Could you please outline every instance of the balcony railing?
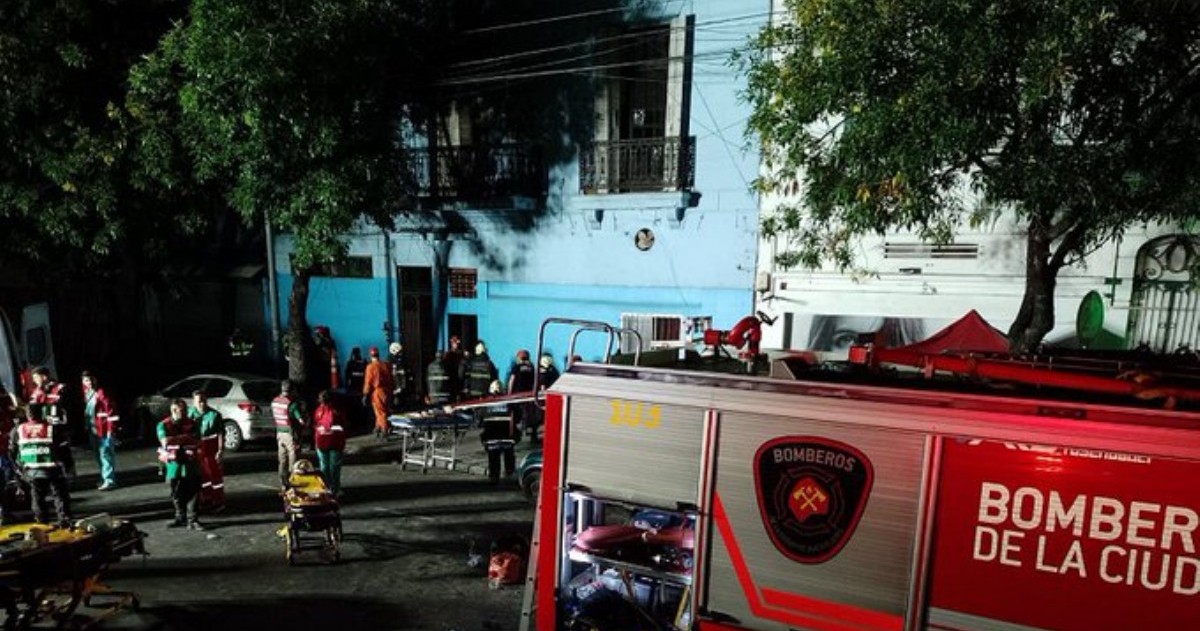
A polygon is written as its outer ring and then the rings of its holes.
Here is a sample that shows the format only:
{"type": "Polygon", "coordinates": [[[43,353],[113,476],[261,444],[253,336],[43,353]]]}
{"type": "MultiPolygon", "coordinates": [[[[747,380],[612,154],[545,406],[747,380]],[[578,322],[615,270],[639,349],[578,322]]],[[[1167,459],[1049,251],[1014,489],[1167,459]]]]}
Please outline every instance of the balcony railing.
{"type": "Polygon", "coordinates": [[[691,190],[694,184],[695,158],[695,137],[661,137],[657,138],[592,142],[582,147],[580,155],[581,192],[586,194],[607,193],[691,190]]]}
{"type": "Polygon", "coordinates": [[[453,201],[468,202],[493,202],[517,196],[539,198],[545,195],[547,188],[547,176],[540,151],[535,147],[527,145],[504,144],[479,146],[465,145],[409,150],[409,169],[417,189],[418,197],[443,202],[453,201]]]}

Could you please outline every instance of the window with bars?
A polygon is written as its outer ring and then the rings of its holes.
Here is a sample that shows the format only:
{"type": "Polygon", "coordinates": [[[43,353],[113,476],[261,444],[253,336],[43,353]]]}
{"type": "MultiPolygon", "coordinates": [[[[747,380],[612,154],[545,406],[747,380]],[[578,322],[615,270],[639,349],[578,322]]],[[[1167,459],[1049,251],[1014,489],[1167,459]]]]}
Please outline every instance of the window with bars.
{"type": "MultiPolygon", "coordinates": [[[[621,316],[621,328],[636,330],[641,336],[644,346],[642,350],[680,347],[690,340],[702,335],[704,330],[711,327],[711,316],[689,317],[676,314],[648,314],[626,313],[621,316]]],[[[636,342],[634,336],[621,336],[621,353],[633,352],[636,342]]]]}
{"type": "Polygon", "coordinates": [[[477,270],[473,268],[450,268],[449,273],[450,296],[453,298],[465,298],[472,299],[477,297],[477,270]]]}

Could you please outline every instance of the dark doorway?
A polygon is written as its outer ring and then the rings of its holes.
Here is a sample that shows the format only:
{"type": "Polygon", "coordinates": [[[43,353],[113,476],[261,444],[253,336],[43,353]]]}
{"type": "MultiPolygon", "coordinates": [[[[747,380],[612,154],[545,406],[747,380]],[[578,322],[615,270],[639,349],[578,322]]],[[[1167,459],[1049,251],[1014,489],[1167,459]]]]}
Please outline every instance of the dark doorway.
{"type": "Polygon", "coordinates": [[[399,266],[398,269],[401,340],[405,348],[405,360],[407,373],[410,377],[412,388],[417,399],[422,401],[425,393],[423,374],[425,366],[432,361],[436,348],[437,323],[433,321],[432,268],[399,266]]]}
{"type": "Polygon", "coordinates": [[[477,316],[473,315],[455,314],[449,314],[448,319],[448,333],[452,336],[456,335],[462,343],[462,348],[472,352],[478,339],[478,327],[477,316]]]}

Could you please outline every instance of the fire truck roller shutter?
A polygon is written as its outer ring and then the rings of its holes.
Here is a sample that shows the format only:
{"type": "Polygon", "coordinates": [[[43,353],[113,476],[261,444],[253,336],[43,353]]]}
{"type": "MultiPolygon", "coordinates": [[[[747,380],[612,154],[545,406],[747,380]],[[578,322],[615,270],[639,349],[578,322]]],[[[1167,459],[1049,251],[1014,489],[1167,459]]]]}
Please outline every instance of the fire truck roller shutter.
{"type": "MultiPolygon", "coordinates": [[[[745,621],[760,620],[746,628],[773,628],[766,619],[803,627],[802,620],[786,616],[821,610],[829,623],[859,623],[870,629],[902,629],[908,606],[913,557],[918,531],[920,487],[926,451],[924,434],[862,427],[844,423],[759,414],[729,412],[721,414],[714,490],[721,506],[714,509],[707,606],[745,621]],[[855,486],[866,487],[856,497],[855,486]]],[[[846,414],[846,408],[830,410],[829,415],[846,414]]]]}
{"type": "Polygon", "coordinates": [[[566,455],[566,482],[585,486],[596,496],[671,509],[679,503],[699,504],[697,498],[704,428],[705,410],[700,408],[664,405],[641,401],[583,396],[572,397],[572,411],[567,429],[570,448],[566,455]]]}

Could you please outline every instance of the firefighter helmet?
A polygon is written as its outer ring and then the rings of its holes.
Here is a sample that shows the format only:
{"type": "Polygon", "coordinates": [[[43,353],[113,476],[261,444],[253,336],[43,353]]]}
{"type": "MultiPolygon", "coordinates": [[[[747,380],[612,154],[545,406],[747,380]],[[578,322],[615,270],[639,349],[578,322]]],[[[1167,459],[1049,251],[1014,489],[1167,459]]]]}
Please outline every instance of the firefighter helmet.
{"type": "Polygon", "coordinates": [[[399,342],[392,342],[389,346],[389,353],[394,356],[398,356],[402,353],[403,347],[399,342]]]}
{"type": "Polygon", "coordinates": [[[502,386],[500,380],[493,380],[489,386],[489,393],[495,395],[499,395],[502,391],[502,386]]]}
{"type": "Polygon", "coordinates": [[[315,472],[315,469],[311,461],[307,459],[298,459],[293,467],[293,474],[311,474],[315,472]]]}

